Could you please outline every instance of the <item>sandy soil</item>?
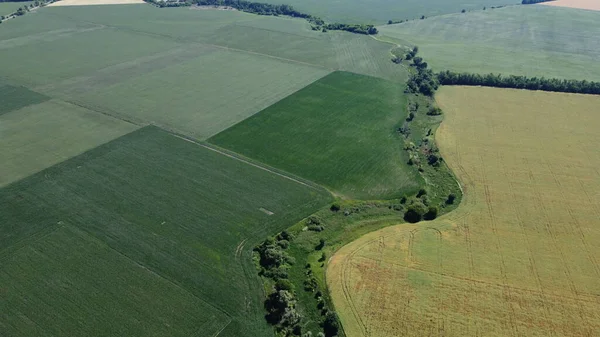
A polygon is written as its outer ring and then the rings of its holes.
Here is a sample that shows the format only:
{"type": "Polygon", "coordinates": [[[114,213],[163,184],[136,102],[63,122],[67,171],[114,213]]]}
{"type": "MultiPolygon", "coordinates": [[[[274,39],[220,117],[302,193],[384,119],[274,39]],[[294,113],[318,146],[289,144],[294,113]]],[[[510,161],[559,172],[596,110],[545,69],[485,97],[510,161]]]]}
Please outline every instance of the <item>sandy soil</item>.
{"type": "Polygon", "coordinates": [[[552,1],[540,3],[540,5],[563,7],[576,8],[580,9],[595,10],[600,11],[600,0],[555,0],[557,1],[552,1]]]}
{"type": "Polygon", "coordinates": [[[52,3],[48,6],[75,6],[96,5],[103,5],[126,4],[133,4],[144,3],[144,0],[63,0],[52,3]]]}

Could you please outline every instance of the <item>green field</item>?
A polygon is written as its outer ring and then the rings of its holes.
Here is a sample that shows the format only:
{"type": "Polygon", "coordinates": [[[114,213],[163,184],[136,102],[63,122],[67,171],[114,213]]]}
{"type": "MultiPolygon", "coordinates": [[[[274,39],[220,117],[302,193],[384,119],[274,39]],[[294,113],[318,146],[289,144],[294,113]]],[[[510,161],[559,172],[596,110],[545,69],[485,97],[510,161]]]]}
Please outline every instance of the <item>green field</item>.
{"type": "Polygon", "coordinates": [[[350,198],[372,199],[400,197],[404,194],[409,194],[419,187],[420,179],[415,170],[409,169],[405,164],[408,159],[403,148],[403,141],[395,130],[406,117],[406,98],[403,94],[403,85],[383,80],[345,72],[335,72],[275,104],[229,129],[209,139],[212,143],[324,185],[335,193],[350,198]]]}
{"type": "Polygon", "coordinates": [[[5,16],[13,13],[17,11],[22,6],[31,4],[33,2],[0,2],[0,14],[1,16],[5,16]]]}
{"type": "Polygon", "coordinates": [[[266,235],[289,226],[328,202],[331,197],[323,191],[274,174],[176,137],[155,127],[146,127],[59,164],[0,190],[0,288],[7,290],[0,293],[0,334],[6,336],[73,336],[101,336],[116,335],[139,336],[186,336],[195,335],[210,336],[225,328],[218,336],[268,336],[272,330],[263,320],[262,293],[250,256],[250,249],[266,235]]]}
{"type": "MultiPolygon", "coordinates": [[[[253,54],[234,52],[212,47],[196,48],[196,58],[126,80],[114,85],[95,90],[77,97],[78,101],[102,111],[107,110],[116,115],[142,123],[150,121],[156,124],[191,136],[198,139],[205,139],[239,122],[325,75],[329,71],[307,65],[271,59],[253,54]]],[[[172,63],[173,56],[167,58],[172,63]]]]}
{"type": "Polygon", "coordinates": [[[1,102],[0,109],[0,116],[11,111],[19,109],[29,105],[41,103],[51,98],[49,97],[30,90],[24,87],[15,86],[0,83],[0,98],[1,102]]]}
{"type": "Polygon", "coordinates": [[[327,0],[290,0],[286,1],[274,0],[266,0],[265,2],[276,4],[284,3],[292,5],[299,10],[323,17],[329,21],[336,22],[366,23],[379,24],[385,23],[389,20],[399,20],[416,19],[424,15],[428,17],[431,16],[459,12],[463,9],[470,10],[477,10],[486,7],[520,3],[520,1],[508,0],[405,0],[401,1],[387,0],[364,1],[358,0],[341,1],[327,0]]]}
{"type": "Polygon", "coordinates": [[[381,35],[395,39],[401,44],[415,44],[419,46],[419,52],[436,71],[445,70],[485,73],[494,73],[574,79],[600,80],[600,67],[592,66],[600,62],[600,22],[600,12],[544,6],[516,6],[506,8],[442,16],[400,24],[379,27],[381,35]]]}
{"type": "MultiPolygon", "coordinates": [[[[93,112],[84,108],[57,100],[51,100],[39,104],[35,104],[0,115],[0,156],[3,160],[0,169],[0,187],[26,177],[32,174],[99,145],[137,129],[136,125],[93,112]]],[[[32,102],[40,96],[34,96],[32,102]]]]}

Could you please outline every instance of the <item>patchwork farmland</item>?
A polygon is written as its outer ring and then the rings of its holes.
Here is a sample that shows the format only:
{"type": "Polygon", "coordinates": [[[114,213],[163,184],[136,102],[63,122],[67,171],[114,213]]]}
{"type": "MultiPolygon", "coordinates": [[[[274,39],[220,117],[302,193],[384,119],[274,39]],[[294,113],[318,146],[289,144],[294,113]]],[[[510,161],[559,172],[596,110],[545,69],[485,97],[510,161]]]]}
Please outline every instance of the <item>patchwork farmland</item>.
{"type": "Polygon", "coordinates": [[[600,140],[597,131],[599,97],[486,88],[448,87],[437,93],[437,100],[447,115],[438,132],[437,139],[442,152],[461,182],[465,191],[464,201],[455,212],[430,223],[394,226],[367,235],[341,249],[333,258],[328,269],[328,282],[347,336],[421,336],[425,334],[452,336],[552,336],[597,336],[600,329],[598,287],[600,252],[595,244],[600,238],[598,227],[600,211],[600,174],[597,168],[600,158],[595,148],[600,140]]]}
{"type": "Polygon", "coordinates": [[[496,0],[375,2],[295,1],[277,5],[245,1],[63,0],[51,4],[38,2],[0,3],[0,10],[19,13],[0,20],[0,336],[264,336],[283,337],[422,336],[597,336],[600,330],[597,239],[598,203],[598,97],[530,91],[547,90],[600,94],[598,59],[598,12],[540,4],[523,6],[496,0]],[[525,88],[529,91],[472,87],[440,87],[440,83],[525,88]],[[480,75],[499,71],[502,77],[480,75]]]}

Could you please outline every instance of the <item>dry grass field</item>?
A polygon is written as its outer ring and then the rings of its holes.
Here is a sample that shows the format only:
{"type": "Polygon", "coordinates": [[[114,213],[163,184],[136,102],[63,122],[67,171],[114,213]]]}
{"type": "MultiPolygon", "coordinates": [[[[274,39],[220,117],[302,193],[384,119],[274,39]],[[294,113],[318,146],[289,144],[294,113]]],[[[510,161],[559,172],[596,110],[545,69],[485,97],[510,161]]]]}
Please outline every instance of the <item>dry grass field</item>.
{"type": "Polygon", "coordinates": [[[464,201],[456,211],[432,222],[395,226],[371,233],[344,247],[333,256],[328,266],[327,279],[337,309],[348,337],[371,336],[600,336],[600,152],[597,147],[600,142],[600,97],[473,87],[443,87],[436,96],[445,113],[445,119],[437,133],[437,141],[446,161],[458,176],[464,189],[464,201]]]}
{"type": "Polygon", "coordinates": [[[596,11],[600,10],[600,1],[596,0],[556,0],[552,1],[540,3],[540,5],[563,7],[582,9],[591,10],[596,10],[596,11]]]}

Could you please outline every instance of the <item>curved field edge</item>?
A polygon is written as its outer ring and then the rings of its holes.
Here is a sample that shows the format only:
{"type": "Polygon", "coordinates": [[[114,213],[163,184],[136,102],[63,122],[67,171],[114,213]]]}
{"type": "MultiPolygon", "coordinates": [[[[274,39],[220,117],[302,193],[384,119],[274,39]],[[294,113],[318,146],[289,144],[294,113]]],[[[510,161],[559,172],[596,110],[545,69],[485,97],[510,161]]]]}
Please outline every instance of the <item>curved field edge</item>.
{"type": "Polygon", "coordinates": [[[327,269],[327,283],[347,336],[385,336],[396,335],[417,336],[426,331],[453,336],[472,336],[477,335],[502,336],[517,332],[526,335],[548,335],[553,331],[565,336],[591,336],[600,328],[600,321],[592,314],[598,311],[600,288],[595,281],[600,274],[600,251],[591,244],[600,237],[595,225],[599,216],[598,173],[593,164],[600,161],[592,150],[599,137],[593,131],[600,123],[590,108],[598,104],[598,98],[579,95],[532,92],[504,89],[447,87],[438,92],[439,103],[450,119],[442,124],[437,133],[440,148],[465,189],[464,200],[457,210],[432,222],[389,227],[366,235],[340,249],[332,258],[327,269]],[[470,109],[474,112],[463,118],[456,112],[470,109]],[[483,149],[474,155],[467,150],[479,145],[483,149]],[[486,169],[473,171],[473,165],[486,169]]]}
{"type": "MultiPolygon", "coordinates": [[[[328,264],[328,260],[338,249],[368,233],[404,222],[406,209],[412,201],[419,200],[431,205],[440,205],[439,214],[444,214],[456,208],[462,198],[461,189],[453,174],[442,160],[440,165],[434,166],[422,164],[419,171],[422,178],[419,189],[428,192],[417,199],[413,193],[397,199],[364,201],[356,200],[338,200],[286,230],[285,236],[290,235],[293,239],[285,239],[283,254],[288,254],[294,260],[293,264],[287,266],[286,271],[297,301],[295,307],[302,316],[301,326],[303,334],[308,331],[315,333],[322,329],[322,322],[327,312],[335,311],[328,291],[325,272],[328,264]],[[455,194],[454,202],[447,203],[448,194],[455,194]]],[[[434,132],[444,116],[433,116],[426,114],[432,106],[431,99],[423,96],[405,94],[407,103],[406,116],[409,110],[415,114],[409,123],[402,117],[399,122],[410,125],[411,131],[407,136],[398,132],[396,141],[400,144],[412,144],[422,161],[426,162],[426,155],[421,152],[435,144],[434,132]]],[[[265,276],[267,270],[260,263],[260,245],[257,254],[257,266],[263,276],[265,293],[271,294],[276,284],[271,276],[265,276]]],[[[401,164],[417,171],[417,164],[409,165],[405,162],[401,164]]],[[[276,237],[268,240],[280,240],[281,234],[276,237]]],[[[344,336],[342,325],[339,336],[344,336]]]]}

